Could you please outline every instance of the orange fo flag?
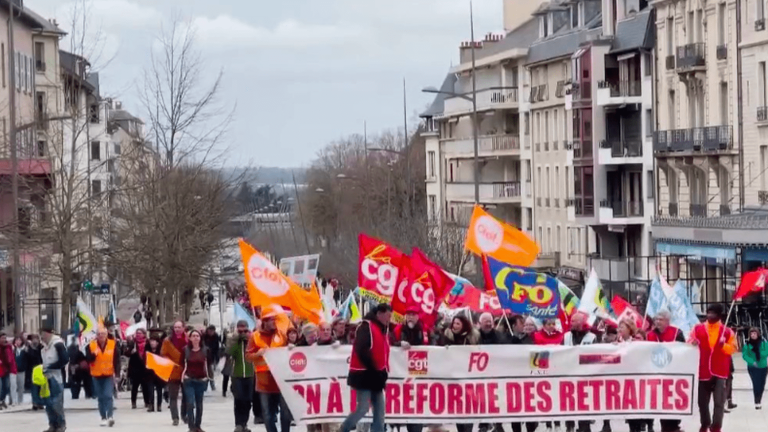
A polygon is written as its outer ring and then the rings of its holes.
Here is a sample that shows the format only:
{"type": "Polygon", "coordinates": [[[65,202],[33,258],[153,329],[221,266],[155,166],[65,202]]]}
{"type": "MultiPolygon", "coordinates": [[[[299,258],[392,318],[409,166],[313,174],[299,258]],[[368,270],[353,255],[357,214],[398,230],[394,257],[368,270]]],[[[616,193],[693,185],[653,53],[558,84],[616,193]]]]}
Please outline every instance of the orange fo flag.
{"type": "Polygon", "coordinates": [[[289,279],[272,263],[252,246],[241,239],[239,243],[245,271],[245,277],[251,305],[255,307],[261,306],[278,305],[290,309],[295,316],[303,318],[317,324],[322,320],[322,304],[316,292],[304,290],[289,279]]]}
{"type": "Polygon", "coordinates": [[[537,244],[521,231],[496,219],[479,206],[475,204],[466,239],[465,248],[477,255],[486,255],[505,263],[518,266],[529,267],[535,260],[540,250],[537,244]]]}
{"type": "Polygon", "coordinates": [[[147,352],[146,355],[146,365],[147,369],[154,371],[156,375],[164,381],[168,381],[169,380],[173,370],[177,365],[172,361],[166,358],[147,352]]]}

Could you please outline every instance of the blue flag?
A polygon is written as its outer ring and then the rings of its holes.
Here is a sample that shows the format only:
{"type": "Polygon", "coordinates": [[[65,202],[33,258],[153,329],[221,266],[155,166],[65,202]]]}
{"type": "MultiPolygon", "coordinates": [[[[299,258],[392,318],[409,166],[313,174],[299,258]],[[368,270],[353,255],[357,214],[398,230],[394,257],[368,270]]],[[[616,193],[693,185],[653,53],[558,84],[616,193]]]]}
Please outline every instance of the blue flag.
{"type": "Polygon", "coordinates": [[[560,293],[557,279],[528,268],[513,266],[487,256],[489,274],[502,308],[509,310],[513,313],[530,315],[538,319],[549,318],[555,318],[559,315],[560,299],[560,293]]]}
{"type": "Polygon", "coordinates": [[[256,322],[244,308],[241,304],[235,302],[234,309],[235,317],[237,321],[243,320],[247,322],[249,329],[254,330],[256,326],[256,322]]]}
{"type": "Polygon", "coordinates": [[[674,286],[672,296],[668,298],[670,310],[672,314],[671,324],[681,330],[686,334],[690,332],[695,325],[699,323],[698,318],[693,308],[688,295],[686,287],[683,281],[679,280],[674,286]]]}
{"type": "Polygon", "coordinates": [[[649,296],[646,307],[646,315],[653,318],[662,310],[668,310],[668,300],[663,290],[659,276],[657,275],[652,282],[650,287],[649,296]]]}

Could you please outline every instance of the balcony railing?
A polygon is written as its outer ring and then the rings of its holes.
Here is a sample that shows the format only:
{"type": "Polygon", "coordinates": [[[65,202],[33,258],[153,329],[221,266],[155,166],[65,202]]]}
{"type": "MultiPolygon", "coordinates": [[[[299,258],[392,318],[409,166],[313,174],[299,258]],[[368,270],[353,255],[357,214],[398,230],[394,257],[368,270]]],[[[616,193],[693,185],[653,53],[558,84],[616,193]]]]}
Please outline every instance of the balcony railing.
{"type": "Polygon", "coordinates": [[[514,135],[498,135],[496,136],[485,136],[479,138],[479,146],[481,151],[496,151],[515,150],[519,150],[520,148],[519,138],[514,135]]]}
{"type": "Polygon", "coordinates": [[[564,80],[560,80],[557,84],[556,93],[556,97],[559,98],[563,98],[565,94],[566,81],[564,80]]]}
{"type": "Polygon", "coordinates": [[[586,81],[581,83],[573,83],[571,89],[570,89],[572,97],[572,100],[591,100],[591,82],[586,81]]]}
{"type": "Polygon", "coordinates": [[[758,201],[760,205],[764,205],[768,204],[768,191],[762,190],[758,192],[758,201]]]}
{"type": "Polygon", "coordinates": [[[755,31],[761,31],[765,30],[766,26],[765,25],[765,18],[762,18],[755,20],[755,31]]]}
{"type": "Polygon", "coordinates": [[[564,200],[565,202],[565,206],[568,207],[573,207],[575,206],[575,202],[576,200],[572,198],[568,198],[564,200]]]}
{"type": "Polygon", "coordinates": [[[671,55],[667,55],[665,59],[666,70],[674,70],[675,68],[675,56],[671,55]]]}
{"type": "Polygon", "coordinates": [[[613,217],[639,217],[643,216],[643,210],[642,201],[624,201],[600,200],[600,208],[611,208],[613,213],[613,217]]]}
{"type": "Polygon", "coordinates": [[[723,44],[724,45],[718,45],[716,49],[716,56],[717,60],[723,60],[727,59],[727,54],[728,50],[727,49],[727,45],[723,44]]]}
{"type": "Polygon", "coordinates": [[[768,106],[761,106],[757,107],[757,113],[756,117],[758,122],[764,122],[768,121],[768,106]]]}
{"type": "Polygon", "coordinates": [[[703,151],[713,151],[726,150],[732,148],[732,128],[729,124],[725,126],[711,126],[695,128],[660,131],[654,132],[654,152],[703,151]]]}
{"type": "Polygon", "coordinates": [[[493,194],[494,198],[513,198],[521,196],[521,183],[518,181],[513,181],[509,182],[493,182],[493,194]]]}
{"type": "Polygon", "coordinates": [[[611,140],[604,140],[600,143],[601,148],[610,148],[612,157],[638,157],[642,156],[642,140],[617,140],[613,139],[611,140]]]}
{"type": "Polygon", "coordinates": [[[594,216],[594,197],[574,197],[575,203],[575,214],[579,216],[594,216]]]}
{"type": "Polygon", "coordinates": [[[545,142],[543,143],[544,151],[549,151],[549,142],[545,142]]]}
{"type": "Polygon", "coordinates": [[[642,86],[640,81],[627,81],[625,80],[616,82],[612,82],[603,80],[598,83],[598,88],[603,89],[609,88],[611,91],[611,97],[634,97],[641,96],[642,86]]]}
{"type": "Polygon", "coordinates": [[[677,47],[677,69],[683,70],[698,67],[702,67],[706,65],[706,58],[705,43],[692,43],[683,46],[677,47]]]}
{"type": "Polygon", "coordinates": [[[503,91],[496,91],[491,94],[490,100],[491,104],[500,104],[518,102],[518,88],[508,88],[503,91]]]}
{"type": "Polygon", "coordinates": [[[548,99],[548,85],[546,84],[542,84],[538,86],[540,87],[539,88],[536,102],[541,102],[549,100],[548,99]]]}
{"type": "Polygon", "coordinates": [[[537,101],[538,99],[539,86],[532,86],[530,90],[529,101],[529,102],[533,103],[537,101]]]}

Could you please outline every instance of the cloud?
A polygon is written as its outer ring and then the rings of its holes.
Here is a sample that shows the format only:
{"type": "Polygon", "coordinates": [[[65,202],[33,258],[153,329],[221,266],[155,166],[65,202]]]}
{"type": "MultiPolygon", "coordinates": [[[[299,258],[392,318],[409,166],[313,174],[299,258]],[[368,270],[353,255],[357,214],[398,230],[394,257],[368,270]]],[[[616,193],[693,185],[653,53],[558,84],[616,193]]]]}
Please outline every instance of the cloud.
{"type": "Polygon", "coordinates": [[[303,23],[293,19],[288,19],[280,22],[273,28],[269,28],[251,25],[228,15],[220,15],[214,18],[202,17],[195,18],[191,23],[202,46],[222,48],[227,47],[233,48],[256,47],[300,49],[321,46],[327,46],[339,44],[361,37],[363,33],[361,29],[354,26],[336,25],[319,25],[303,23]]]}

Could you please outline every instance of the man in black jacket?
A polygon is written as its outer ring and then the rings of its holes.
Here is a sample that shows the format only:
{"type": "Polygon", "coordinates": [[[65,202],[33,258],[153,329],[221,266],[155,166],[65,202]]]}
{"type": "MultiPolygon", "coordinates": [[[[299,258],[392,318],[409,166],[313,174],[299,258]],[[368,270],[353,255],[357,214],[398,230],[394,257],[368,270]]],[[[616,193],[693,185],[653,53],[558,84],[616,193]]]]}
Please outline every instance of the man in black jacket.
{"type": "MultiPolygon", "coordinates": [[[[208,356],[208,361],[211,366],[215,367],[219,360],[219,356],[220,340],[219,336],[216,332],[216,327],[212,325],[207,327],[203,340],[204,344],[207,348],[208,356]]],[[[211,379],[210,382],[211,390],[216,391],[215,380],[211,379]]]]}
{"type": "Polygon", "coordinates": [[[389,338],[389,325],[392,313],[391,305],[382,303],[371,311],[357,329],[352,355],[350,361],[350,368],[348,376],[348,385],[356,391],[357,403],[356,410],[347,417],[341,427],[340,432],[350,432],[365,415],[373,405],[373,421],[371,427],[371,432],[384,432],[385,410],[384,390],[388,376],[389,365],[388,364],[390,347],[389,338]]]}

